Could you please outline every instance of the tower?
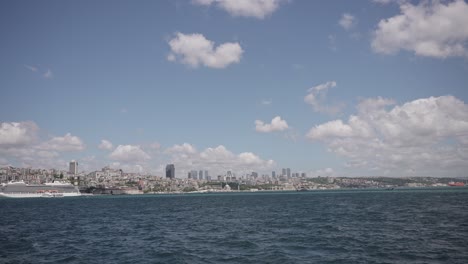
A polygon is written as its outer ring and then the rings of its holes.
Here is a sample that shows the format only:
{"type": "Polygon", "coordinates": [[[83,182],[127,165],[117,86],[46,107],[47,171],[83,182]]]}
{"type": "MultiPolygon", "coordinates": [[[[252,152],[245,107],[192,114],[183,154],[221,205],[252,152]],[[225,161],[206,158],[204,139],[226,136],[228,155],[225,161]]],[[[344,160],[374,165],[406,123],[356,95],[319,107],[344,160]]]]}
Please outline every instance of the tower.
{"type": "Polygon", "coordinates": [[[166,166],[166,178],[173,179],[175,178],[175,168],[174,164],[169,164],[167,165],[166,166]]]}
{"type": "Polygon", "coordinates": [[[72,160],[69,164],[69,173],[73,175],[79,174],[78,173],[78,162],[74,160],[72,160]]]}

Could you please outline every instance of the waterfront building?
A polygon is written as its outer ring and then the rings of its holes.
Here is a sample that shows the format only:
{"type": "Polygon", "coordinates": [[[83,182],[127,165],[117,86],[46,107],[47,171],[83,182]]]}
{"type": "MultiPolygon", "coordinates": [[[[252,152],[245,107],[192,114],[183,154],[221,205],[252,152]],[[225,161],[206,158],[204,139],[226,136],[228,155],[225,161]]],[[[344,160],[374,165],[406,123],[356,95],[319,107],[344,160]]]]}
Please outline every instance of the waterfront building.
{"type": "Polygon", "coordinates": [[[175,168],[174,164],[168,164],[166,167],[166,178],[173,179],[175,178],[175,168]]]}
{"type": "Polygon", "coordinates": [[[78,173],[78,162],[74,160],[72,160],[69,164],[69,173],[73,175],[79,174],[78,173]]]}

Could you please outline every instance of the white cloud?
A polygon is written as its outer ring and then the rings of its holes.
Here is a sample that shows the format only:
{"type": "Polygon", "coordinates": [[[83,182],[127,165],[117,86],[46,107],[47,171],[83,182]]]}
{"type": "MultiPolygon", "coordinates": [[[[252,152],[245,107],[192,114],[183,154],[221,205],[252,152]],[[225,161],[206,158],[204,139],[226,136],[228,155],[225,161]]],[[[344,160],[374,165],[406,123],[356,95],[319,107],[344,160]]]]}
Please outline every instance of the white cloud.
{"type": "Polygon", "coordinates": [[[109,141],[104,139],[102,140],[101,141],[101,142],[98,147],[100,149],[107,150],[111,150],[113,148],[113,144],[109,141]]]}
{"type": "Polygon", "coordinates": [[[321,169],[309,172],[308,176],[311,177],[332,177],[336,176],[336,174],[333,168],[323,168],[325,169],[321,169]]]}
{"type": "Polygon", "coordinates": [[[38,127],[35,123],[30,121],[24,122],[10,122],[12,123],[6,122],[0,123],[0,147],[8,147],[21,146],[25,145],[30,144],[35,141],[37,135],[38,127]]]}
{"type": "Polygon", "coordinates": [[[5,158],[15,166],[42,168],[52,168],[65,169],[66,161],[61,158],[61,152],[68,151],[78,151],[83,150],[85,146],[81,139],[68,133],[62,137],[54,137],[47,140],[41,140],[38,136],[39,127],[32,121],[26,122],[10,122],[0,123],[0,156],[5,158]]]}
{"type": "Polygon", "coordinates": [[[198,67],[201,65],[212,68],[225,68],[231,64],[240,62],[243,51],[239,43],[229,42],[221,44],[215,47],[213,42],[207,39],[201,34],[185,34],[178,32],[174,36],[168,43],[171,49],[171,53],[167,57],[168,60],[174,62],[179,61],[184,64],[194,68],[198,67]]]}
{"type": "Polygon", "coordinates": [[[176,152],[192,154],[197,152],[196,148],[194,146],[188,143],[184,143],[181,145],[177,145],[177,144],[172,147],[167,149],[168,152],[176,152]]]}
{"type": "Polygon", "coordinates": [[[392,2],[392,1],[396,2],[398,0],[372,0],[372,2],[380,4],[388,4],[392,2]]]}
{"type": "Polygon", "coordinates": [[[47,69],[47,70],[43,75],[44,78],[49,79],[53,78],[53,74],[51,70],[49,69],[47,69]]]}
{"type": "Polygon", "coordinates": [[[272,119],[271,123],[267,124],[260,120],[256,120],[255,123],[255,130],[258,132],[262,132],[267,133],[277,131],[282,131],[288,129],[288,125],[286,121],[280,118],[282,117],[278,116],[277,116],[272,119]]]}
{"type": "Polygon", "coordinates": [[[331,114],[336,114],[340,112],[344,106],[342,103],[329,104],[325,104],[326,96],[329,89],[337,85],[335,81],[331,81],[324,83],[308,89],[308,94],[305,96],[304,101],[312,106],[315,112],[321,112],[331,114]]]}
{"type": "Polygon", "coordinates": [[[78,137],[76,136],[72,136],[69,132],[62,137],[54,137],[51,139],[47,141],[40,144],[39,148],[44,150],[63,151],[80,151],[85,149],[85,145],[82,140],[78,137]]]}
{"type": "Polygon", "coordinates": [[[110,159],[119,161],[124,162],[142,162],[150,159],[151,158],[147,153],[142,150],[140,146],[136,145],[119,145],[109,156],[110,159]]]}
{"type": "Polygon", "coordinates": [[[357,22],[355,16],[352,15],[347,13],[344,13],[340,19],[338,23],[342,27],[346,30],[349,30],[355,26],[357,22]]]}
{"type": "Polygon", "coordinates": [[[261,100],[260,104],[263,105],[267,106],[265,105],[271,105],[272,104],[272,100],[270,99],[264,99],[262,100],[261,100]]]}
{"type": "Polygon", "coordinates": [[[161,148],[161,144],[158,142],[154,142],[150,144],[149,147],[154,150],[159,150],[161,148]]]}
{"type": "Polygon", "coordinates": [[[327,36],[329,44],[329,48],[333,51],[337,51],[338,47],[337,49],[336,40],[336,36],[331,34],[327,36]]]}
{"type": "Polygon", "coordinates": [[[415,5],[405,2],[400,4],[401,13],[393,17],[381,20],[375,30],[372,42],[372,47],[375,52],[387,54],[393,54],[401,50],[405,50],[413,52],[417,55],[439,58],[456,57],[467,57],[468,53],[466,45],[468,38],[468,4],[461,0],[457,0],[452,2],[442,1],[422,1],[419,5],[415,5]]]}
{"type": "Polygon", "coordinates": [[[35,66],[28,65],[24,65],[26,68],[33,72],[37,72],[38,68],[35,66]]]}
{"type": "Polygon", "coordinates": [[[208,170],[211,176],[215,176],[219,174],[224,175],[226,171],[230,170],[241,175],[248,172],[269,169],[275,165],[274,160],[264,160],[254,153],[248,152],[244,152],[236,155],[227,149],[222,145],[212,148],[207,148],[200,152],[196,151],[194,147],[187,143],[185,143],[176,147],[169,148],[166,152],[172,154],[171,163],[174,163],[176,167],[176,172],[179,176],[186,177],[187,172],[191,170],[208,170]]]}
{"type": "Polygon", "coordinates": [[[358,111],[357,115],[351,115],[347,122],[336,120],[315,126],[307,134],[308,139],[326,142],[329,151],[348,158],[348,167],[362,167],[383,172],[389,171],[398,176],[414,173],[419,175],[442,176],[457,175],[468,168],[468,147],[465,140],[468,133],[468,105],[453,96],[442,96],[419,99],[400,105],[395,105],[393,100],[380,98],[363,100],[357,107],[358,111]]]}
{"type": "Polygon", "coordinates": [[[228,12],[230,15],[234,16],[255,17],[253,18],[263,19],[271,14],[278,9],[280,4],[284,0],[194,0],[193,3],[206,6],[215,5],[220,8],[228,12]]]}

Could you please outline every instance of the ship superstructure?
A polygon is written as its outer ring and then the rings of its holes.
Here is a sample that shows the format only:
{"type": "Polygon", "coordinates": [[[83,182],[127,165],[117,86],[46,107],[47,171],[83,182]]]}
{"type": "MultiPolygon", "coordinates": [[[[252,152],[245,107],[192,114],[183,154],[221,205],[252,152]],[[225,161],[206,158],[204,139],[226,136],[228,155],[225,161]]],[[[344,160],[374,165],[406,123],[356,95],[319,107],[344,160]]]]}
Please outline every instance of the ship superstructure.
{"type": "Polygon", "coordinates": [[[27,184],[21,180],[17,182],[11,182],[4,184],[0,187],[0,196],[11,198],[23,198],[46,197],[60,197],[79,196],[81,195],[77,187],[69,183],[57,181],[49,183],[41,184],[27,184]]]}

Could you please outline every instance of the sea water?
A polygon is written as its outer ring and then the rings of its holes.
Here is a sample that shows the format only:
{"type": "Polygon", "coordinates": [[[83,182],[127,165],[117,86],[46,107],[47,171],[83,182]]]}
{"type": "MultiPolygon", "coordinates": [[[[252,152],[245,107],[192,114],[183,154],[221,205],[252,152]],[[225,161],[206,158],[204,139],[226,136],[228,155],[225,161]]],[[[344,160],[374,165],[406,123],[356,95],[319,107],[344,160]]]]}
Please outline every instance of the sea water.
{"type": "Polygon", "coordinates": [[[453,188],[449,189],[374,191],[337,191],[232,193],[218,194],[118,196],[77,197],[73,198],[0,199],[0,263],[282,263],[468,263],[468,188],[453,188]]]}

